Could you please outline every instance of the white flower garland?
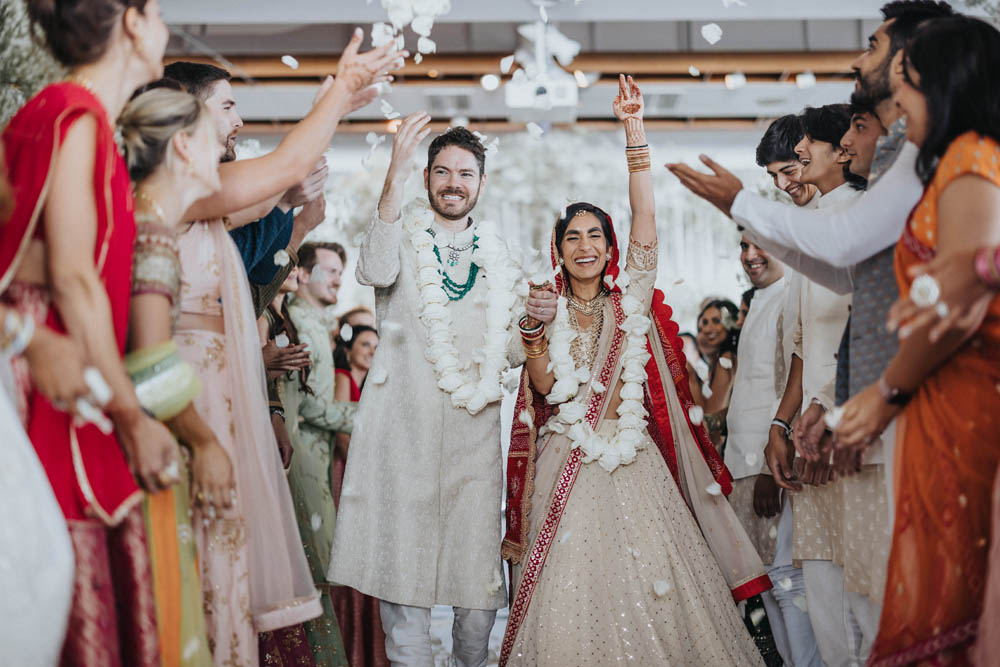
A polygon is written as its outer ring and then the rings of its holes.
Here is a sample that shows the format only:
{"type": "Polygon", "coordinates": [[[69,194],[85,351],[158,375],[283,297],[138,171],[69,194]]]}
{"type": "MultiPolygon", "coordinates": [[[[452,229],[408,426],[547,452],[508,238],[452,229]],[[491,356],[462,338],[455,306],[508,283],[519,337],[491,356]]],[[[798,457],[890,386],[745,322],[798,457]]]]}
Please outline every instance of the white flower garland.
{"type": "Polygon", "coordinates": [[[434,239],[428,231],[435,220],[426,200],[418,200],[406,208],[403,215],[404,227],[416,252],[417,286],[421,301],[420,319],[424,326],[427,340],[425,357],[433,366],[438,379],[438,387],[451,395],[452,404],[475,415],[490,403],[502,399],[501,376],[508,367],[507,352],[508,331],[516,298],[514,286],[520,274],[507,260],[504,244],[492,223],[485,221],[477,223],[478,244],[472,258],[481,268],[480,277],[486,281],[486,328],[477,381],[466,381],[462,373],[472,362],[461,363],[453,339],[451,315],[447,306],[449,299],[443,288],[440,264],[434,252],[434,239]]]}
{"type": "MultiPolygon", "coordinates": [[[[552,432],[565,433],[584,454],[583,463],[597,461],[609,474],[619,466],[633,463],[638,451],[646,446],[646,411],[643,404],[644,393],[643,384],[646,379],[645,366],[650,356],[646,349],[646,338],[650,325],[650,319],[643,315],[640,300],[626,293],[625,288],[630,279],[624,270],[619,277],[618,284],[622,289],[621,305],[626,319],[618,326],[626,333],[626,344],[623,353],[624,365],[621,377],[624,382],[621,392],[622,401],[617,410],[618,418],[615,435],[609,440],[595,432],[585,420],[587,406],[578,394],[579,384],[591,378],[590,369],[577,369],[571,355],[570,344],[577,334],[571,329],[565,297],[560,297],[549,346],[550,367],[555,377],[555,383],[547,398],[549,404],[559,404],[559,413],[551,418],[545,426],[552,432]]],[[[607,389],[596,378],[599,369],[595,369],[590,388],[599,393],[607,389]]]]}

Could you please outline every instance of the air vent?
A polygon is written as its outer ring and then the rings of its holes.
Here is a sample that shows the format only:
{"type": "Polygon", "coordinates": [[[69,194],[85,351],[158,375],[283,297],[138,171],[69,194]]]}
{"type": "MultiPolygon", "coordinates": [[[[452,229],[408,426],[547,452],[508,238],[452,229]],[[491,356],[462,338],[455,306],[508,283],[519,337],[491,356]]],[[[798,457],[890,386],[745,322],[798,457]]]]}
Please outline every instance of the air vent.
{"type": "Polygon", "coordinates": [[[461,112],[467,112],[470,108],[471,104],[469,95],[438,95],[428,95],[430,109],[433,115],[441,114],[444,115],[455,114],[461,112]]]}

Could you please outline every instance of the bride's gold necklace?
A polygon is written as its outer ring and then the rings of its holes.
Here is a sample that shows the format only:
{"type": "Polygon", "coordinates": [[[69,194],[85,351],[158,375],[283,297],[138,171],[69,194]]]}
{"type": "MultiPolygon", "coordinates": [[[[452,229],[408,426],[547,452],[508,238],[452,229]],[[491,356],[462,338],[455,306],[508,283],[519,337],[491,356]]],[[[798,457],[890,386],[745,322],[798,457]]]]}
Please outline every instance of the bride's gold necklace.
{"type": "Polygon", "coordinates": [[[584,300],[577,297],[570,292],[567,296],[567,305],[583,315],[588,316],[593,316],[603,310],[604,299],[608,293],[602,287],[596,296],[589,300],[584,300]]]}

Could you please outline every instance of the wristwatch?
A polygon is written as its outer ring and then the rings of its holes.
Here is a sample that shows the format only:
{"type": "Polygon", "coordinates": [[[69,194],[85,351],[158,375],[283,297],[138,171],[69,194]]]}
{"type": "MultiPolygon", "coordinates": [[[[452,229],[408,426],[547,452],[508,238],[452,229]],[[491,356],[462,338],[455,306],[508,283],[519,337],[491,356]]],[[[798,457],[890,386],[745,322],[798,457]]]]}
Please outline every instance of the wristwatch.
{"type": "Polygon", "coordinates": [[[878,391],[885,402],[890,405],[902,407],[906,405],[912,397],[912,393],[905,392],[895,387],[889,385],[883,374],[879,378],[876,384],[878,391]]]}

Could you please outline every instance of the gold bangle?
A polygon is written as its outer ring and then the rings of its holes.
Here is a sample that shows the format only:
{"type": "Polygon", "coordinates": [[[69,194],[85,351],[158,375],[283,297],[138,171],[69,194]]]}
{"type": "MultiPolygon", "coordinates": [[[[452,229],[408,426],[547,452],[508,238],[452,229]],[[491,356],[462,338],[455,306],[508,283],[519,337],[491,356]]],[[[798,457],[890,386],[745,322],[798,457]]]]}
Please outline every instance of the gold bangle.
{"type": "Polygon", "coordinates": [[[539,358],[545,356],[548,350],[548,346],[547,341],[540,344],[524,347],[526,358],[531,359],[539,358]]]}

